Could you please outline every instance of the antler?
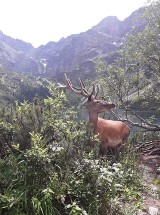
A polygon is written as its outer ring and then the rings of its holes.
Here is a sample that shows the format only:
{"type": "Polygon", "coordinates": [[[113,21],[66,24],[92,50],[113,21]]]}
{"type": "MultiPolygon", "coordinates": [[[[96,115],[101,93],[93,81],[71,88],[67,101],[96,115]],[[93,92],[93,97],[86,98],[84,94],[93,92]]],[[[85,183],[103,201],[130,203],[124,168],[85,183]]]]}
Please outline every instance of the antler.
{"type": "Polygon", "coordinates": [[[65,78],[67,86],[66,87],[76,94],[81,95],[88,98],[90,96],[95,94],[95,86],[93,83],[93,89],[91,93],[90,93],[87,91],[83,82],[80,78],[79,80],[79,84],[80,88],[77,88],[73,86],[71,81],[69,80],[71,79],[68,79],[66,74],[65,73],[65,78]]]}

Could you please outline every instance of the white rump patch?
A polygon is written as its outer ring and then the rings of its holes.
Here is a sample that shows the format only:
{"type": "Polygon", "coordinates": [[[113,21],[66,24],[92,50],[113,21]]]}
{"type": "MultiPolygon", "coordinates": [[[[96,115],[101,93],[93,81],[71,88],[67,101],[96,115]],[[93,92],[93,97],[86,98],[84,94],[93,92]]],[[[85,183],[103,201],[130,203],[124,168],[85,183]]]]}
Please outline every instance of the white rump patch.
{"type": "Polygon", "coordinates": [[[109,146],[114,147],[118,145],[122,142],[122,140],[118,138],[113,138],[115,139],[108,138],[108,142],[109,140],[108,145],[109,146]]]}

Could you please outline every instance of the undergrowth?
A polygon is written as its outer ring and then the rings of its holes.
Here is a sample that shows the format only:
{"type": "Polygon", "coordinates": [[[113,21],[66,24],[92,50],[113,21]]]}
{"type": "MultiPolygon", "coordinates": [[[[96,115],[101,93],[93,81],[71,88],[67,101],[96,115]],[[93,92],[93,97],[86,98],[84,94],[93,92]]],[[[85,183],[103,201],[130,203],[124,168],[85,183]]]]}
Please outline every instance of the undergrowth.
{"type": "Polygon", "coordinates": [[[31,103],[16,104],[16,108],[6,111],[2,110],[0,118],[0,143],[1,147],[0,151],[1,155],[0,164],[0,214],[3,215],[97,215],[115,215],[134,214],[141,205],[141,189],[142,191],[141,176],[137,167],[137,156],[133,151],[130,143],[125,152],[116,159],[113,157],[100,157],[98,151],[98,146],[92,150],[90,143],[94,137],[90,132],[86,132],[86,123],[77,121],[77,115],[73,110],[66,107],[67,103],[65,95],[52,87],[52,97],[45,99],[42,104],[37,98],[31,103]]]}

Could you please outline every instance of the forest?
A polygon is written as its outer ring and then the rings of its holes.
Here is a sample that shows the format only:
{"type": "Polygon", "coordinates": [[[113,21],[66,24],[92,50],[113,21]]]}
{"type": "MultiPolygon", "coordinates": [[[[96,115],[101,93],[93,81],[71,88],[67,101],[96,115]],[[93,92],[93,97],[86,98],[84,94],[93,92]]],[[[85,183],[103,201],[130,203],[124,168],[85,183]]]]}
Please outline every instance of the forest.
{"type": "MultiPolygon", "coordinates": [[[[64,83],[60,84],[44,79],[38,79],[35,85],[32,77],[22,76],[15,78],[16,74],[1,69],[0,77],[3,82],[0,92],[0,170],[0,215],[135,215],[143,215],[147,214],[156,215],[160,214],[160,1],[152,1],[149,6],[145,8],[141,18],[145,19],[147,24],[140,32],[135,28],[127,35],[112,64],[106,64],[103,58],[98,58],[96,66],[96,79],[82,80],[77,84],[78,80],[70,79],[74,84],[73,91],[78,92],[77,85],[81,90],[80,96],[74,94],[68,87],[64,76],[64,83]],[[116,106],[105,113],[99,114],[103,118],[124,122],[130,129],[130,135],[122,150],[113,151],[111,146],[105,154],[100,153],[101,142],[98,135],[94,133],[93,124],[87,125],[87,116],[84,121],[78,112],[86,112],[89,99],[81,96],[93,90],[99,100],[112,103],[116,106]],[[8,72],[8,86],[6,86],[5,77],[8,72]]],[[[72,88],[72,84],[68,81],[68,85],[72,88]]]]}

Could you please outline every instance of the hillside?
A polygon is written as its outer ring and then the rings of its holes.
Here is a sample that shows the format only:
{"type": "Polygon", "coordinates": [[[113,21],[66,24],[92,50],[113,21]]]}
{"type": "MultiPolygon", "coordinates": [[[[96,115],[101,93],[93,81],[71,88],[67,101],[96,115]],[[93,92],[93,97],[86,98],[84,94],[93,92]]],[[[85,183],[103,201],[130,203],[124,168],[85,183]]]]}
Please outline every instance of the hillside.
{"type": "Polygon", "coordinates": [[[0,106],[4,107],[13,105],[15,102],[16,101],[22,102],[25,100],[31,101],[32,100],[36,97],[43,98],[50,94],[48,92],[48,91],[46,87],[48,83],[45,80],[41,79],[37,79],[30,76],[26,76],[22,74],[14,73],[16,72],[8,72],[7,70],[0,68],[0,106]]]}

